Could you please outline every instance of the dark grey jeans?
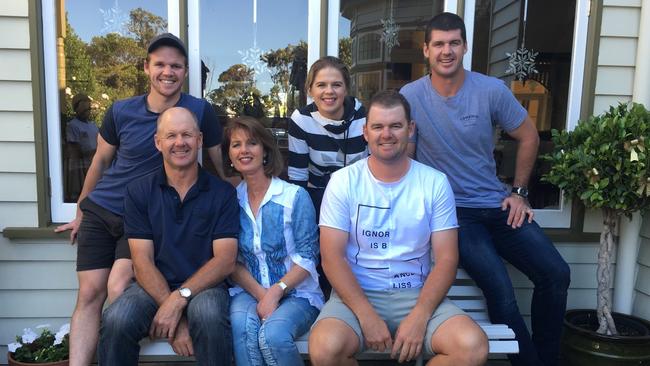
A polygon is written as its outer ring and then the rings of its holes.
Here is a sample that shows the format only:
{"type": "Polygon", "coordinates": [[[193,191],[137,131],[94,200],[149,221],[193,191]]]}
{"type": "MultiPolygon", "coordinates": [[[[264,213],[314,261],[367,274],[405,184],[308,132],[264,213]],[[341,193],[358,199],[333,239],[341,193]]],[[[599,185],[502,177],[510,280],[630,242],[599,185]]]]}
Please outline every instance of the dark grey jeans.
{"type": "MultiPolygon", "coordinates": [[[[158,307],[153,298],[146,293],[137,283],[132,283],[119,298],[104,311],[100,331],[100,339],[98,349],[98,361],[100,365],[111,365],[120,366],[137,365],[140,347],[138,342],[148,335],[151,323],[157,311],[158,307]]],[[[199,365],[230,365],[232,360],[232,336],[229,315],[229,294],[225,288],[218,286],[203,291],[192,298],[185,310],[196,359],[199,365]]]]}

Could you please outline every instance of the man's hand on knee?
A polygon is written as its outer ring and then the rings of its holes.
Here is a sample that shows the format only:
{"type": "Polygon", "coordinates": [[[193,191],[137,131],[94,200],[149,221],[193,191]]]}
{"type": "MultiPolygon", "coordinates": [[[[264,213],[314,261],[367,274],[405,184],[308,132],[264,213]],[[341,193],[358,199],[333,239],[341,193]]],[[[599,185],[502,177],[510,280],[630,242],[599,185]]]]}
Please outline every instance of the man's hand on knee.
{"type": "Polygon", "coordinates": [[[390,350],[392,346],[392,339],[386,323],[374,312],[359,319],[366,347],[376,351],[381,351],[390,350]]]}
{"type": "Polygon", "coordinates": [[[422,347],[426,331],[426,326],[430,317],[428,315],[421,312],[416,307],[409,314],[400,324],[395,336],[395,341],[391,351],[391,357],[396,360],[399,353],[399,362],[410,361],[416,358],[422,351],[422,347]]]}
{"type": "Polygon", "coordinates": [[[185,317],[182,317],[178,324],[175,334],[174,339],[170,343],[175,353],[182,356],[194,356],[193,346],[190,334],[188,325],[185,317]]]}
{"type": "Polygon", "coordinates": [[[171,344],[175,336],[176,329],[183,313],[184,308],[187,306],[187,300],[179,296],[178,291],[172,291],[168,297],[160,306],[152,322],[150,330],[150,338],[167,338],[171,344]]]}

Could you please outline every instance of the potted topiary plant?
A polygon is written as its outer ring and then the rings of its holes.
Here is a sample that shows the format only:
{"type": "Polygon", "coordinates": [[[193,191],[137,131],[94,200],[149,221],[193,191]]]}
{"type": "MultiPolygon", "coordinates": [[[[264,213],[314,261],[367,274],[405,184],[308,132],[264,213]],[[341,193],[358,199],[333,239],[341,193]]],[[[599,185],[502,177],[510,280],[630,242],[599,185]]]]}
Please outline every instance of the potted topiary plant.
{"type": "Polygon", "coordinates": [[[641,104],[631,103],[611,107],[607,112],[580,122],[573,131],[552,131],[553,152],[544,158],[551,163],[550,171],[544,176],[544,180],[558,186],[567,197],[580,200],[587,208],[602,210],[604,223],[598,256],[597,279],[597,310],[569,310],[565,316],[565,330],[562,342],[563,361],[568,365],[650,365],[650,323],[642,319],[612,312],[611,267],[615,246],[615,228],[620,218],[624,220],[637,212],[645,213],[650,207],[650,153],[645,145],[650,142],[650,113],[641,104]]]}
{"type": "Polygon", "coordinates": [[[59,332],[53,333],[48,329],[49,325],[45,325],[37,326],[36,328],[42,328],[41,335],[37,334],[30,328],[24,329],[24,335],[16,337],[16,342],[8,344],[8,366],[30,365],[37,364],[45,366],[67,366],[69,355],[69,336],[70,324],[65,324],[59,328],[59,332]]]}

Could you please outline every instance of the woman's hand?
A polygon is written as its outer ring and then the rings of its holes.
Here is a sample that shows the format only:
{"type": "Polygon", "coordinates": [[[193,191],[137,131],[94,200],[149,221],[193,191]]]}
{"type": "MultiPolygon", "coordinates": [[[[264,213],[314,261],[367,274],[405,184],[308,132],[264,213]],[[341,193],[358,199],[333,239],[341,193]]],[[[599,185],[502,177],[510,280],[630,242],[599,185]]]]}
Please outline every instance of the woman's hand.
{"type": "Polygon", "coordinates": [[[273,313],[278,306],[279,301],[281,300],[284,295],[284,291],[277,285],[275,284],[268,289],[263,297],[258,303],[257,308],[257,312],[261,320],[264,321],[273,313]]]}

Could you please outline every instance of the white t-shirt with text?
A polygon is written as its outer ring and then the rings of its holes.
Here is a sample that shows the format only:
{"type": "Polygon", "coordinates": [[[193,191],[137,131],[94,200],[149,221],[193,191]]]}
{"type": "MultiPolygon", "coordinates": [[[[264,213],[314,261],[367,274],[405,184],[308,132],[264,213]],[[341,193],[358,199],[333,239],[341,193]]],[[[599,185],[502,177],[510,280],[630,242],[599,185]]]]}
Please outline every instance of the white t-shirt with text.
{"type": "Polygon", "coordinates": [[[347,259],[360,286],[365,290],[381,290],[422,287],[432,266],[431,233],[458,227],[453,193],[444,173],[410,159],[410,167],[406,175],[396,182],[387,183],[377,180],[369,170],[367,158],[333,173],[325,192],[320,214],[320,226],[338,229],[349,233],[346,251],[347,259]]]}

